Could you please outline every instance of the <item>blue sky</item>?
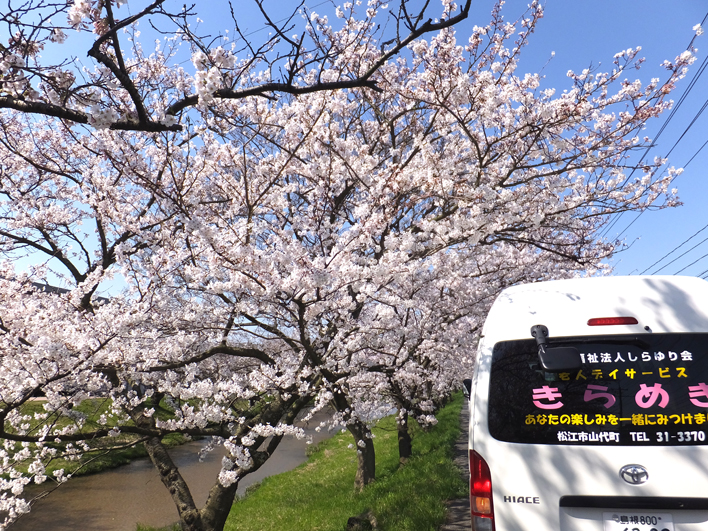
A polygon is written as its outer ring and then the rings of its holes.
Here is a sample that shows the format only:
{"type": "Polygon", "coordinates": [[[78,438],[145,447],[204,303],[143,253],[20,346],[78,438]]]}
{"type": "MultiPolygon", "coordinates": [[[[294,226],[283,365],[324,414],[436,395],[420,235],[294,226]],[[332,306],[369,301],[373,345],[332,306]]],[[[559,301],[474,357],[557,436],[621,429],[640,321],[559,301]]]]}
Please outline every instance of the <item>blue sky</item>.
{"type": "MultiPolygon", "coordinates": [[[[545,85],[561,90],[570,86],[566,74],[569,69],[579,71],[591,65],[610,68],[614,54],[626,48],[641,46],[646,61],[635,77],[647,83],[652,77],[665,77],[659,64],[665,59],[671,60],[686,49],[694,35],[693,26],[702,22],[708,13],[708,3],[702,0],[549,0],[545,4],[545,14],[522,57],[517,73],[537,71],[545,65],[554,51],[555,55],[545,69],[545,85]]],[[[677,208],[638,214],[624,214],[607,233],[608,238],[621,237],[629,247],[611,260],[617,274],[655,273],[708,276],[708,248],[708,228],[691,239],[657,265],[650,266],[708,224],[708,180],[705,176],[708,162],[708,147],[695,154],[708,139],[708,113],[699,117],[671,153],[668,164],[685,168],[685,172],[673,182],[684,205],[677,208]],[[667,264],[697,244],[695,248],[671,264],[667,264]]],[[[696,78],[696,83],[649,153],[650,158],[667,155],[708,100],[708,74],[696,78]]],[[[693,42],[698,49],[697,60],[672,97],[677,103],[699,71],[708,54],[708,32],[693,42]]],[[[492,1],[473,2],[474,12],[468,24],[480,24],[487,19],[492,1]]],[[[512,20],[525,10],[529,0],[508,0],[503,11],[507,19],[512,20]]],[[[669,114],[647,127],[647,135],[654,139],[669,114]]]]}

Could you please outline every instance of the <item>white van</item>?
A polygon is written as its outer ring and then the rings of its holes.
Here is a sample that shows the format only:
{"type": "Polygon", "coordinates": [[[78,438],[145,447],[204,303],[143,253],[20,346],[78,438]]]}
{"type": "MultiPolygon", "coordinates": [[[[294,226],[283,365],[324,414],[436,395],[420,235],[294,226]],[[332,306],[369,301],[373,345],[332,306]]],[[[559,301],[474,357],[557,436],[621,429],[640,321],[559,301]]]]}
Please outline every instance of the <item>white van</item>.
{"type": "Polygon", "coordinates": [[[469,441],[472,529],[488,531],[693,531],[708,530],[708,282],[692,277],[636,276],[565,280],[516,286],[505,290],[494,302],[482,331],[474,376],[467,384],[470,395],[470,422],[469,441]]]}

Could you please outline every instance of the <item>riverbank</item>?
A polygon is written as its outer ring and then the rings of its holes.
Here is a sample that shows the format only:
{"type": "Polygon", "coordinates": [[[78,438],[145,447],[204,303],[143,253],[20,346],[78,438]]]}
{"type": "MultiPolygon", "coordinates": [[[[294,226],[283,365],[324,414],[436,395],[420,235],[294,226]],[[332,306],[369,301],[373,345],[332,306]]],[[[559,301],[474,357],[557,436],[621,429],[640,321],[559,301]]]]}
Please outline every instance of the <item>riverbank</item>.
{"type": "MultiPolygon", "coordinates": [[[[77,529],[96,531],[136,531],[137,524],[145,524],[144,529],[159,528],[177,520],[177,512],[169,493],[162,483],[156,470],[148,458],[134,460],[127,465],[96,474],[73,478],[48,496],[36,502],[31,512],[18,520],[8,531],[35,531],[39,529],[49,529],[53,531],[73,531],[77,529]]],[[[171,449],[170,453],[188,483],[198,505],[202,505],[221,468],[222,451],[210,452],[202,462],[198,454],[203,445],[199,442],[190,442],[184,445],[171,449]]],[[[242,480],[238,494],[243,495],[248,487],[267,476],[291,469],[306,461],[308,446],[304,440],[286,437],[269,461],[260,469],[242,480]]],[[[307,434],[311,435],[316,443],[329,436],[326,431],[316,432],[315,427],[328,416],[321,412],[307,425],[301,425],[307,434]]]]}
{"type": "Polygon", "coordinates": [[[356,468],[356,451],[349,447],[353,438],[347,433],[338,435],[321,443],[310,457],[307,463],[290,472],[266,478],[257,489],[244,499],[235,502],[224,531],[343,531],[350,517],[364,514],[376,521],[376,531],[436,531],[445,521],[447,509],[445,501],[466,497],[468,488],[453,460],[454,448],[460,433],[460,414],[464,399],[460,395],[438,413],[438,425],[427,431],[413,427],[413,443],[414,455],[405,466],[399,468],[397,435],[394,418],[383,419],[374,430],[378,479],[361,493],[354,492],[353,485],[356,468]]]}
{"type": "MultiPolygon", "coordinates": [[[[439,413],[437,425],[428,431],[413,427],[414,457],[403,467],[399,467],[397,435],[393,418],[383,419],[374,430],[377,461],[377,481],[360,493],[354,493],[353,484],[356,467],[356,456],[349,433],[339,434],[324,441],[327,434],[314,432],[314,422],[308,429],[322,441],[310,452],[308,461],[290,472],[280,473],[305,461],[305,443],[287,437],[274,455],[259,472],[248,476],[242,481],[239,491],[242,496],[250,484],[261,482],[257,488],[251,487],[248,495],[235,503],[226,526],[226,531],[311,531],[343,531],[349,517],[368,512],[376,521],[378,531],[436,531],[445,520],[447,500],[467,497],[467,485],[453,463],[453,449],[460,433],[460,413],[463,402],[461,394],[439,413]]],[[[124,467],[91,476],[73,479],[50,496],[40,501],[30,514],[22,518],[10,531],[32,531],[36,529],[114,531],[173,531],[173,526],[162,527],[176,520],[176,512],[167,492],[148,460],[139,459],[124,467]]],[[[220,454],[212,454],[206,463],[199,463],[196,457],[197,442],[170,451],[189,476],[188,483],[199,481],[204,485],[195,487],[196,502],[201,504],[220,467],[220,454]]]]}
{"type": "MultiPolygon", "coordinates": [[[[94,474],[126,465],[137,459],[146,458],[147,452],[136,436],[121,433],[115,437],[85,441],[91,450],[82,454],[78,460],[71,460],[56,458],[50,461],[46,466],[45,472],[50,478],[56,470],[63,470],[65,475],[76,477],[94,474]]],[[[108,411],[110,401],[100,398],[89,398],[72,409],[85,417],[85,426],[89,428],[97,427],[96,420],[108,411]]],[[[35,397],[22,406],[21,414],[31,416],[40,415],[45,413],[44,407],[45,399],[35,397]]],[[[190,440],[179,434],[170,434],[163,438],[163,443],[168,449],[185,444],[190,440]]],[[[158,407],[155,413],[160,418],[166,419],[173,417],[173,412],[163,407],[158,407]]],[[[63,428],[74,422],[67,417],[57,417],[54,427],[63,428]]],[[[55,446],[60,449],[65,446],[61,443],[55,446]]]]}

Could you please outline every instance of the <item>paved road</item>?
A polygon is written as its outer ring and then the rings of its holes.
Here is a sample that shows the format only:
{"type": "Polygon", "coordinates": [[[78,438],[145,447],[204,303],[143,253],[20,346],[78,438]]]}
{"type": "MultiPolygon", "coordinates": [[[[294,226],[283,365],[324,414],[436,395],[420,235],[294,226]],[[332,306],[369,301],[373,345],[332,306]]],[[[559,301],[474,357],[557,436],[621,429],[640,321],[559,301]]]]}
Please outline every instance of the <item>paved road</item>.
{"type": "MultiPolygon", "coordinates": [[[[469,531],[471,527],[470,504],[469,497],[448,501],[448,514],[446,522],[440,529],[440,531],[469,531]]],[[[454,461],[465,481],[469,484],[468,445],[468,437],[469,415],[468,402],[465,402],[461,415],[461,433],[456,445],[454,461]]]]}

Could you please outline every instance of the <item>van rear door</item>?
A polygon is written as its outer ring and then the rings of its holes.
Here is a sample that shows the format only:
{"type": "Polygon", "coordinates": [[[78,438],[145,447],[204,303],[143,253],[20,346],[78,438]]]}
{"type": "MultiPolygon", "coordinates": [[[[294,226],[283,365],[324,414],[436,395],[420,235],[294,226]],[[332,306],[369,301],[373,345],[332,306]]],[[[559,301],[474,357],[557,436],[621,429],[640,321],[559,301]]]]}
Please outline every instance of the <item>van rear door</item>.
{"type": "MultiPolygon", "coordinates": [[[[474,450],[488,463],[491,474],[495,526],[497,531],[523,531],[545,529],[584,531],[696,531],[708,526],[708,334],[683,333],[554,338],[554,344],[578,348],[582,359],[582,369],[573,373],[548,373],[540,369],[535,340],[501,341],[492,346],[488,401],[477,401],[474,415],[478,424],[473,430],[474,450]]],[[[484,382],[479,381],[477,394],[485,393],[484,382]]]]}

